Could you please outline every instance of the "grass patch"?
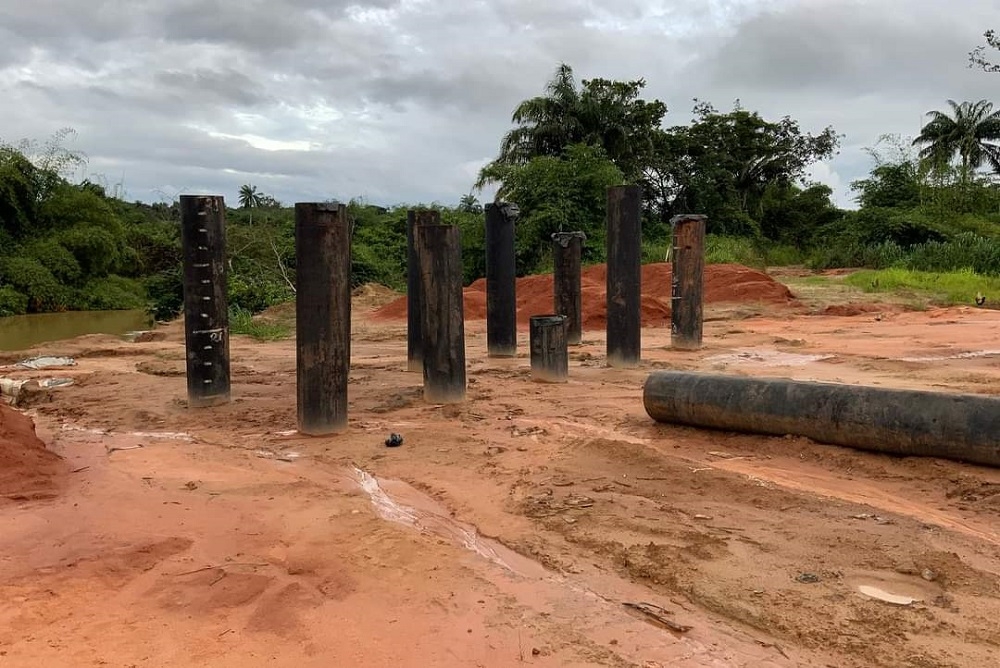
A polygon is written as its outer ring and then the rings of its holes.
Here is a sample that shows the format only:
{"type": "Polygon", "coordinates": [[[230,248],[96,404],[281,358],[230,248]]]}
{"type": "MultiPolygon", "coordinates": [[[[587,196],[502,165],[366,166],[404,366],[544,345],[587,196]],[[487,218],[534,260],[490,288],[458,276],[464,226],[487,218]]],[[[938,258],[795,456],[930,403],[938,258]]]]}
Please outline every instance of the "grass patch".
{"type": "Polygon", "coordinates": [[[291,327],[284,323],[260,319],[255,319],[249,310],[237,306],[230,309],[229,318],[230,333],[249,336],[259,341],[273,341],[287,338],[291,333],[291,327]]]}
{"type": "Polygon", "coordinates": [[[977,294],[985,295],[988,302],[995,303],[1000,296],[1000,277],[986,276],[967,269],[958,271],[938,273],[898,268],[890,268],[876,271],[860,271],[843,278],[844,282],[869,293],[890,293],[928,297],[933,303],[941,305],[974,305],[977,294]]]}
{"type": "MultiPolygon", "coordinates": [[[[804,254],[794,247],[746,237],[734,237],[708,234],[705,239],[705,264],[738,264],[762,270],[769,266],[787,266],[801,264],[806,260],[804,254]]],[[[670,247],[670,241],[652,242],[642,242],[642,263],[663,262],[670,247]]]]}
{"type": "Polygon", "coordinates": [[[711,235],[707,235],[705,241],[705,264],[739,264],[761,270],[765,269],[767,262],[766,254],[762,250],[761,245],[751,239],[746,238],[711,235]]]}

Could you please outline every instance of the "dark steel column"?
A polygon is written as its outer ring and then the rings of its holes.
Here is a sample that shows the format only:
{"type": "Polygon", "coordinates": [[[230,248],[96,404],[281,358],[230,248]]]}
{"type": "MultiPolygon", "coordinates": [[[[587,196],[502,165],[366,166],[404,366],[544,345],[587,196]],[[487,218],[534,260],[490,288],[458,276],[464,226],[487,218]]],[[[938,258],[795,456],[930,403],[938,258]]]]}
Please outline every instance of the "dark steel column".
{"type": "Polygon", "coordinates": [[[563,315],[547,315],[530,316],[529,323],[531,372],[533,379],[544,382],[566,382],[568,375],[567,318],[563,315]]]}
{"type": "Polygon", "coordinates": [[[581,282],[582,260],[582,249],[586,236],[581,230],[573,232],[560,232],[552,234],[554,267],[553,285],[554,291],[554,313],[567,316],[567,343],[571,345],[579,345],[582,339],[582,291],[581,282]]]}
{"type": "Polygon", "coordinates": [[[518,212],[517,206],[509,203],[489,203],[485,207],[486,258],[487,339],[488,357],[514,357],[517,350],[517,316],[515,250],[515,229],[518,212]]]}
{"type": "Polygon", "coordinates": [[[420,265],[422,312],[421,326],[422,344],[422,359],[425,400],[432,403],[457,403],[465,400],[466,392],[466,366],[464,322],[463,270],[459,227],[452,225],[417,225],[415,229],[415,244],[420,265]]]}
{"type": "Polygon", "coordinates": [[[348,383],[350,367],[351,321],[351,231],[347,208],[344,204],[313,203],[296,203],[295,208],[296,242],[296,348],[298,429],[301,433],[311,435],[326,435],[346,430],[348,422],[348,383]]]}
{"type": "Polygon", "coordinates": [[[226,259],[225,205],[223,196],[181,195],[180,200],[184,279],[185,340],[187,355],[187,383],[188,405],[192,407],[203,407],[227,403],[230,399],[230,369],[226,259]]]}
{"type": "Polygon", "coordinates": [[[703,295],[704,245],[706,217],[699,215],[679,215],[671,219],[673,252],[671,322],[672,322],[671,341],[674,348],[693,350],[700,348],[702,344],[703,328],[703,295]]]}
{"type": "Polygon", "coordinates": [[[419,275],[419,261],[415,244],[415,236],[414,231],[417,226],[425,224],[440,224],[440,212],[436,210],[409,210],[407,214],[407,244],[408,248],[407,265],[407,341],[408,371],[421,371],[423,367],[422,363],[421,322],[421,283],[419,275]]]}
{"type": "Polygon", "coordinates": [[[633,368],[638,366],[641,356],[641,187],[634,185],[612,187],[608,189],[607,218],[607,360],[611,367],[633,368]]]}

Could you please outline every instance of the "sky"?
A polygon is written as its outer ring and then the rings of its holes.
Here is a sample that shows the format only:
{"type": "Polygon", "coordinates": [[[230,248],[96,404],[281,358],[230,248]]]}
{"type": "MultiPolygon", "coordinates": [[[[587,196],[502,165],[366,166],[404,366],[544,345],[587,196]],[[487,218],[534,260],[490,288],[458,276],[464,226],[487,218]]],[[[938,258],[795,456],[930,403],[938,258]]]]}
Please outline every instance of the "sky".
{"type": "Polygon", "coordinates": [[[75,130],[65,147],[85,153],[88,166],[75,175],[122,188],[127,200],[172,201],[180,194],[220,194],[235,206],[239,186],[248,183],[286,203],[359,197],[378,205],[437,203],[452,205],[470,191],[479,168],[495,156],[516,104],[540,93],[561,61],[571,65],[577,78],[645,79],[645,97],[662,99],[669,108],[664,125],[688,124],[694,97],[727,111],[736,101],[772,120],[789,115],[812,133],[831,125],[844,136],[838,156],[811,169],[811,177],[833,187],[838,205],[853,207],[849,183],[866,175],[872,164],[865,150],[885,134],[916,135],[927,111],[946,108],[948,100],[1000,100],[1000,75],[968,69],[968,52],[983,42],[982,32],[1000,23],[992,0],[570,0],[0,0],[0,141],[46,140],[63,127],[75,130]]]}

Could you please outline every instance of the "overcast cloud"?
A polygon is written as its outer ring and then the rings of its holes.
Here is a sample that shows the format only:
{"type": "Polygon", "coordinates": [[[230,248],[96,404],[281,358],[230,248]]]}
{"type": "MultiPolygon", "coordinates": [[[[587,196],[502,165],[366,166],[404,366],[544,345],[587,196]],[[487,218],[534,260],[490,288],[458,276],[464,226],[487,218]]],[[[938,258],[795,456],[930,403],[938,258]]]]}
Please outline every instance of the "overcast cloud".
{"type": "Polygon", "coordinates": [[[863,150],[884,133],[916,134],[925,111],[946,107],[946,98],[1000,100],[1000,76],[967,69],[967,55],[988,27],[1000,28],[994,0],[617,0],[600,4],[587,0],[243,0],[0,0],[0,140],[46,139],[63,126],[78,132],[69,147],[87,153],[89,177],[124,184],[128,198],[153,202],[195,192],[222,194],[234,205],[238,186],[248,182],[286,203],[361,196],[374,203],[455,203],[470,189],[479,168],[495,154],[516,103],[540,92],[560,61],[570,63],[578,78],[646,78],[648,95],[667,102],[667,125],[688,123],[694,97],[728,110],[735,99],[771,118],[790,115],[813,133],[829,125],[846,136],[839,156],[813,170],[814,177],[834,187],[839,205],[850,205],[849,181],[864,176],[871,165],[863,150]]]}

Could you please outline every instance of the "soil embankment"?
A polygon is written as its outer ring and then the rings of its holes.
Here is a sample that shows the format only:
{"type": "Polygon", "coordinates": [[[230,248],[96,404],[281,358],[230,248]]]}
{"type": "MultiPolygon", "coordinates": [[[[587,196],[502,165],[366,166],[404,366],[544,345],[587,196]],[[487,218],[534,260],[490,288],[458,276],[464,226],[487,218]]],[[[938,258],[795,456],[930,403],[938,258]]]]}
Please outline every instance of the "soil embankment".
{"type": "Polygon", "coordinates": [[[65,472],[65,465],[61,457],[45,448],[45,444],[37,437],[32,419],[0,403],[0,499],[18,500],[46,498],[53,496],[58,489],[60,476],[65,472]]]}
{"type": "MultiPolygon", "coordinates": [[[[766,274],[738,264],[718,264],[705,266],[703,295],[706,303],[735,303],[777,305],[793,303],[795,297],[786,286],[766,274]]],[[[645,328],[669,326],[671,313],[672,265],[668,263],[643,264],[641,278],[642,300],[642,323],[645,328]]],[[[607,266],[602,264],[585,267],[581,274],[581,296],[584,329],[602,329],[606,322],[606,292],[607,266]]],[[[516,285],[518,317],[519,324],[526,325],[530,316],[551,313],[553,306],[553,274],[539,274],[519,278],[516,285]]],[[[482,320],[486,318],[486,280],[481,278],[464,289],[464,312],[466,320],[482,320]]],[[[407,313],[406,296],[390,302],[375,312],[374,319],[389,320],[405,319],[407,313]]]]}

